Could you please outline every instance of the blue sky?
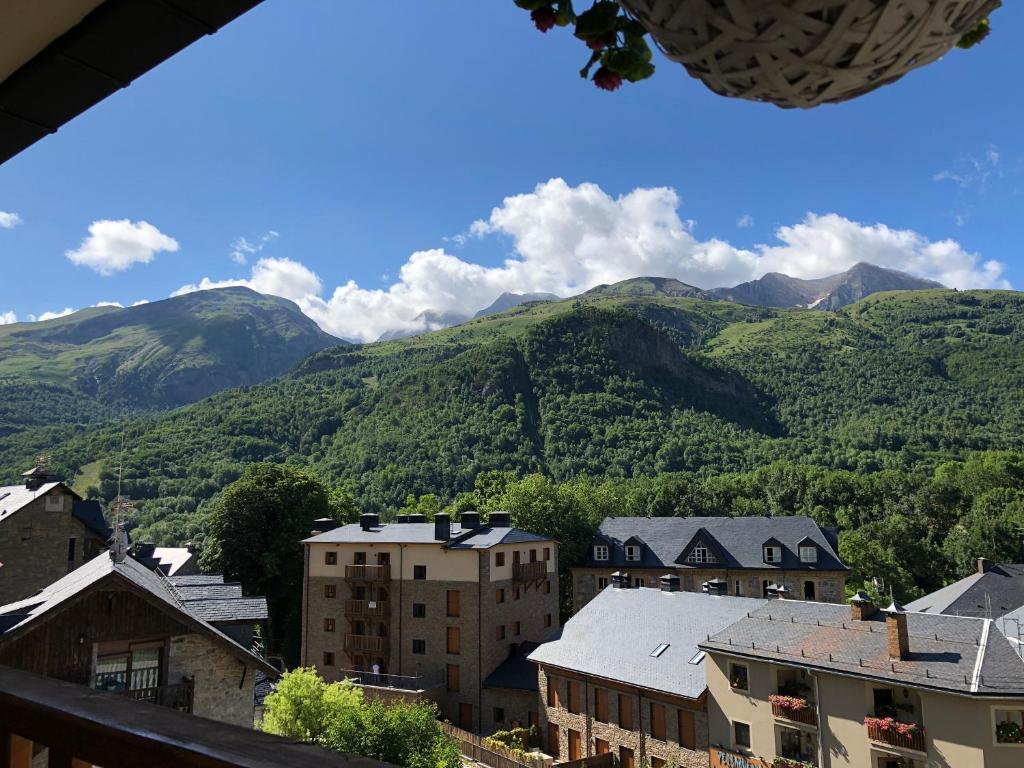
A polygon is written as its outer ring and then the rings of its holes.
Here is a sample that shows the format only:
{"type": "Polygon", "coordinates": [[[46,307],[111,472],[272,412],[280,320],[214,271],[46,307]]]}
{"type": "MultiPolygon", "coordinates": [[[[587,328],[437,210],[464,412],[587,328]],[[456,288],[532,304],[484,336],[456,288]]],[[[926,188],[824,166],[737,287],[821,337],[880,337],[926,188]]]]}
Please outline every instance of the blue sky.
{"type": "Polygon", "coordinates": [[[400,16],[381,11],[379,4],[308,0],[270,1],[174,58],[0,168],[0,238],[0,317],[23,320],[68,308],[161,299],[185,287],[238,280],[294,299],[329,331],[367,340],[390,328],[430,324],[429,313],[476,311],[505,289],[568,292],[636,274],[669,274],[705,287],[750,279],[772,269],[810,278],[864,259],[967,286],[1024,285],[1024,265],[1017,246],[1024,209],[1024,95],[1016,31],[1024,27],[1024,7],[1012,2],[993,16],[993,36],[972,51],[957,52],[892,86],[844,105],[795,112],[715,96],[665,59],[652,79],[609,95],[577,77],[587,53],[564,29],[541,35],[511,0],[482,3],[442,0],[403,3],[400,16]]]}

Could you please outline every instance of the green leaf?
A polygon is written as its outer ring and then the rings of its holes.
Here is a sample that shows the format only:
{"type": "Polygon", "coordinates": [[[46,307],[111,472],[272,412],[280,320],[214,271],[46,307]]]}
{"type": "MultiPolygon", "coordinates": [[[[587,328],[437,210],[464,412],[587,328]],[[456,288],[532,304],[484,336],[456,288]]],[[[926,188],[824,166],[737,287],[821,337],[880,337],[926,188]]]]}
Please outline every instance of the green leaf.
{"type": "Polygon", "coordinates": [[[575,36],[580,39],[587,41],[598,39],[616,30],[618,17],[620,9],[617,3],[606,0],[600,0],[589,10],[577,16],[575,36]]]}

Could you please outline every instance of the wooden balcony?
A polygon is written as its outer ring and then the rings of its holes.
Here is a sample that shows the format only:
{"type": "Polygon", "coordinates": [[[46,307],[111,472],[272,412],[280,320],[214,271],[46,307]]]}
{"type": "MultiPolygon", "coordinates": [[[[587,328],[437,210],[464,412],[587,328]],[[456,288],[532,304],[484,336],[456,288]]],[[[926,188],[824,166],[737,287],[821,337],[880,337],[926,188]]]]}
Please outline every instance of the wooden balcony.
{"type": "Polygon", "coordinates": [[[900,748],[922,752],[927,752],[924,728],[920,728],[914,733],[907,735],[903,735],[892,729],[884,729],[872,724],[867,724],[867,730],[869,739],[876,742],[900,748]]]}
{"type": "Polygon", "coordinates": [[[516,582],[529,582],[545,580],[548,576],[547,562],[541,561],[538,562],[513,564],[513,580],[516,582]]]}
{"type": "Polygon", "coordinates": [[[349,582],[372,583],[386,583],[390,581],[391,577],[391,570],[390,565],[356,565],[350,564],[345,566],[345,579],[349,582]]]}
{"type": "Polygon", "coordinates": [[[387,618],[390,614],[390,601],[346,600],[345,609],[345,616],[352,618],[387,618]]]}
{"type": "Polygon", "coordinates": [[[808,725],[817,727],[817,718],[814,706],[809,706],[802,709],[794,709],[785,707],[776,702],[772,702],[772,711],[774,717],[808,725]]]}
{"type": "Polygon", "coordinates": [[[29,768],[33,763],[33,755],[37,748],[48,750],[35,759],[54,768],[91,765],[119,768],[144,765],[150,768],[265,768],[284,765],[300,768],[381,768],[384,764],[372,760],[330,752],[315,746],[164,708],[127,700],[124,696],[0,666],[0,765],[12,768],[29,768]]]}
{"type": "Polygon", "coordinates": [[[364,653],[387,654],[389,650],[389,637],[372,636],[351,634],[346,634],[344,638],[344,648],[346,652],[355,653],[364,653]]]}

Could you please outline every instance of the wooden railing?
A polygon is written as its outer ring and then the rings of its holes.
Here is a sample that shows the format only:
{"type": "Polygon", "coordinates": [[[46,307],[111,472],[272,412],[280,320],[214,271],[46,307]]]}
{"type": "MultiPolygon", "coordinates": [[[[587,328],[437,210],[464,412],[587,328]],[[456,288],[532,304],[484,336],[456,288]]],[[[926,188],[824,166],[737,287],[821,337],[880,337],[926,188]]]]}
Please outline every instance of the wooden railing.
{"type": "Polygon", "coordinates": [[[615,764],[615,755],[611,751],[606,753],[592,756],[574,761],[562,763],[558,764],[558,768],[614,768],[615,764]]]}
{"type": "Polygon", "coordinates": [[[798,710],[785,707],[776,702],[772,702],[772,708],[773,716],[808,725],[817,726],[817,719],[815,706],[811,705],[798,710]]]}
{"type": "Polygon", "coordinates": [[[53,768],[70,768],[84,764],[121,768],[138,765],[153,768],[253,768],[260,766],[286,765],[292,768],[391,768],[378,761],[331,752],[313,745],[160,707],[141,706],[120,695],[0,666],[0,765],[16,768],[30,768],[34,754],[45,748],[35,759],[53,768]]]}
{"type": "Polygon", "coordinates": [[[345,609],[345,615],[348,617],[384,617],[390,615],[390,601],[346,600],[345,609]]]}
{"type": "Polygon", "coordinates": [[[538,562],[513,564],[513,580],[523,582],[536,581],[546,579],[548,575],[547,563],[543,561],[538,562]]]}
{"type": "Polygon", "coordinates": [[[911,734],[905,735],[891,729],[884,729],[872,724],[867,725],[868,736],[871,740],[893,746],[923,752],[927,752],[924,728],[919,728],[911,734]]]}
{"type": "Polygon", "coordinates": [[[391,577],[390,565],[358,565],[350,564],[345,566],[345,579],[349,581],[372,582],[389,582],[391,577]]]}
{"type": "Polygon", "coordinates": [[[346,634],[344,638],[344,649],[348,652],[381,653],[387,653],[389,649],[389,638],[385,637],[350,634],[346,634]]]}
{"type": "Polygon", "coordinates": [[[506,749],[496,746],[485,745],[482,739],[476,735],[447,723],[442,723],[442,728],[457,741],[462,755],[474,761],[493,768],[550,768],[551,764],[550,759],[542,756],[524,758],[506,749]]]}

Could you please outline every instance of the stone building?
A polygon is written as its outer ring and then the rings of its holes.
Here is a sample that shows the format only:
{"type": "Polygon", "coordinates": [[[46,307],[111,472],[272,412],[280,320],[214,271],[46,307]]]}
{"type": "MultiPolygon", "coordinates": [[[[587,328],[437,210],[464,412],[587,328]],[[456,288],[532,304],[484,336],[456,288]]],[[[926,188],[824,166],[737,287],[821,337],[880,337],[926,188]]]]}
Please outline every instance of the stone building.
{"type": "Polygon", "coordinates": [[[708,655],[707,672],[712,766],[801,766],[809,764],[825,768],[1009,768],[1024,764],[1024,661],[991,619],[908,612],[896,603],[880,612],[863,593],[856,595],[849,606],[773,600],[700,644],[708,655]]]}
{"type": "Polygon", "coordinates": [[[51,481],[45,469],[38,467],[24,474],[25,482],[20,485],[0,487],[0,604],[30,596],[91,559],[106,548],[110,533],[97,503],[84,501],[62,482],[51,481]]]}
{"type": "MultiPolygon", "coordinates": [[[[444,513],[428,523],[416,515],[383,525],[375,515],[363,515],[360,522],[321,533],[305,540],[302,664],[315,667],[327,680],[353,679],[367,688],[367,695],[379,695],[379,689],[437,700],[443,716],[464,729],[486,733],[505,727],[523,702],[521,692],[501,686],[485,686],[485,678],[518,653],[522,643],[541,642],[559,626],[557,542],[510,526],[508,513],[494,512],[484,524],[477,513],[466,512],[455,526],[444,513]]],[[[536,708],[525,713],[524,725],[540,721],[536,708]]]]}
{"type": "Polygon", "coordinates": [[[707,767],[709,743],[704,655],[697,643],[765,604],[766,600],[679,591],[678,575],[664,575],[660,589],[632,587],[628,574],[616,574],[615,584],[586,605],[564,625],[558,635],[535,650],[529,658],[539,666],[538,683],[544,702],[541,731],[548,753],[565,762],[611,752],[622,768],[681,766],[688,768],[707,767]]]}
{"type": "Polygon", "coordinates": [[[210,606],[189,605],[167,578],[126,557],[116,561],[114,552],[104,552],[29,598],[0,607],[0,664],[98,689],[119,692],[128,697],[251,728],[254,715],[254,687],[257,671],[275,677],[278,671],[202,617],[199,607],[210,613],[210,606]]]}
{"type": "Polygon", "coordinates": [[[704,591],[708,582],[734,596],[768,598],[771,586],[783,586],[791,599],[827,602],[842,602],[847,569],[838,556],[838,533],[833,529],[823,529],[807,516],[778,517],[654,517],[608,517],[601,524],[585,561],[572,570],[574,610],[578,610],[609,584],[615,571],[628,571],[636,586],[657,587],[659,577],[669,571],[678,574],[683,592],[704,591]]]}

